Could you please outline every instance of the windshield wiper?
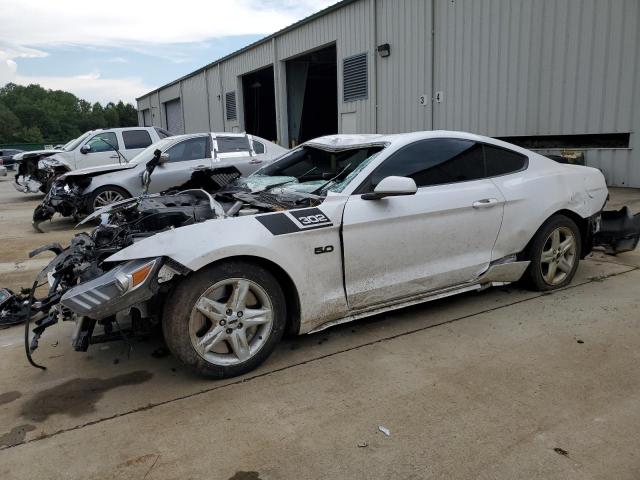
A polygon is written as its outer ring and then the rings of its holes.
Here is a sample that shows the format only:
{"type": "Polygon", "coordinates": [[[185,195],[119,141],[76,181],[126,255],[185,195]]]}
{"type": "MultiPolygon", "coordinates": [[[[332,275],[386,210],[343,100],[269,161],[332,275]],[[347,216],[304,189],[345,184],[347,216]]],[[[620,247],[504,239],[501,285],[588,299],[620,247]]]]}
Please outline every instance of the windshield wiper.
{"type": "Polygon", "coordinates": [[[114,150],[115,150],[118,156],[119,164],[122,165],[121,157],[124,161],[126,165],[128,163],[128,161],[124,155],[120,153],[119,148],[109,142],[102,137],[100,137],[100,140],[107,144],[109,146],[114,150]]]}
{"type": "Polygon", "coordinates": [[[317,194],[320,192],[327,186],[333,182],[338,178],[350,167],[352,163],[351,162],[345,166],[342,170],[329,180],[318,188],[309,193],[313,194],[317,194]]]}

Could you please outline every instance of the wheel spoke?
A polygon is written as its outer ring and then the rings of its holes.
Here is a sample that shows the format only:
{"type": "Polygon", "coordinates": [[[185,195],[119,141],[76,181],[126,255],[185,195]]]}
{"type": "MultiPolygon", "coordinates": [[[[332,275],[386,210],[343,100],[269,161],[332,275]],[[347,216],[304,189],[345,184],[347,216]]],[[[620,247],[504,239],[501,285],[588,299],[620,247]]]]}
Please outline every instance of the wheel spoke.
{"type": "Polygon", "coordinates": [[[214,327],[202,337],[198,343],[199,347],[204,345],[204,353],[211,351],[219,342],[225,338],[225,327],[217,325],[214,327]]]}
{"type": "Polygon", "coordinates": [[[246,333],[244,329],[237,329],[230,335],[229,342],[231,347],[234,353],[240,361],[244,361],[250,357],[250,351],[246,333]]]}
{"type": "Polygon", "coordinates": [[[245,309],[244,314],[242,318],[242,323],[247,327],[265,324],[271,321],[271,309],[245,309]]]}
{"type": "Polygon", "coordinates": [[[571,236],[567,238],[560,244],[560,251],[562,254],[566,254],[569,250],[571,250],[574,244],[574,240],[571,236]]]}
{"type": "Polygon", "coordinates": [[[552,238],[552,248],[557,250],[560,246],[561,241],[560,238],[560,231],[561,230],[557,229],[552,233],[551,240],[552,238]]]}
{"type": "Polygon", "coordinates": [[[244,280],[238,280],[234,285],[232,294],[227,303],[227,306],[236,312],[244,310],[246,305],[246,299],[249,292],[249,285],[248,281],[244,280]]]}
{"type": "Polygon", "coordinates": [[[551,262],[554,258],[554,254],[552,250],[547,250],[542,252],[541,258],[541,262],[547,264],[551,262]]]}
{"type": "Polygon", "coordinates": [[[225,305],[219,302],[210,299],[205,297],[201,297],[196,304],[197,310],[211,320],[215,322],[218,322],[224,318],[224,314],[226,309],[225,305]]]}
{"type": "Polygon", "coordinates": [[[565,273],[569,273],[571,271],[573,264],[563,257],[559,259],[557,266],[557,268],[561,271],[565,273]]]}
{"type": "Polygon", "coordinates": [[[555,277],[557,268],[557,264],[555,261],[551,261],[548,265],[548,270],[546,275],[544,275],[545,280],[550,284],[553,284],[555,277]]]}

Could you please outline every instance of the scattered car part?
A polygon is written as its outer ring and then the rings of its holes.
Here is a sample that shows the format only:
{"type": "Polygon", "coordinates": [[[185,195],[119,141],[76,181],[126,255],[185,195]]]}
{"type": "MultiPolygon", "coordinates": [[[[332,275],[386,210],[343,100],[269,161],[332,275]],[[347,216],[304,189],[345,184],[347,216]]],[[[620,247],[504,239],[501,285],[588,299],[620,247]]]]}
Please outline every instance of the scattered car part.
{"type": "Polygon", "coordinates": [[[640,236],[640,213],[633,215],[629,207],[625,206],[616,211],[602,211],[600,230],[595,235],[593,240],[594,246],[603,248],[607,254],[614,255],[624,252],[635,250],[639,242],[640,236]]]}

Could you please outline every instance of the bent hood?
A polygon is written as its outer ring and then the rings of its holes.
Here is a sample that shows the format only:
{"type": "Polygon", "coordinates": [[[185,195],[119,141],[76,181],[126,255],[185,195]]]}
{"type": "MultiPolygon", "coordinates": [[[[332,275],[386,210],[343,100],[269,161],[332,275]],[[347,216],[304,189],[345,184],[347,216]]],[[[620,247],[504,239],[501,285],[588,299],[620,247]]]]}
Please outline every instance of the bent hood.
{"type": "Polygon", "coordinates": [[[75,170],[66,174],[64,178],[83,176],[95,176],[101,174],[109,173],[122,170],[130,169],[136,166],[130,163],[128,164],[112,164],[94,167],[91,167],[75,170]]]}
{"type": "Polygon", "coordinates": [[[36,157],[49,156],[63,151],[61,150],[50,149],[52,150],[39,150],[27,151],[17,154],[12,158],[17,161],[21,160],[36,157]]]}

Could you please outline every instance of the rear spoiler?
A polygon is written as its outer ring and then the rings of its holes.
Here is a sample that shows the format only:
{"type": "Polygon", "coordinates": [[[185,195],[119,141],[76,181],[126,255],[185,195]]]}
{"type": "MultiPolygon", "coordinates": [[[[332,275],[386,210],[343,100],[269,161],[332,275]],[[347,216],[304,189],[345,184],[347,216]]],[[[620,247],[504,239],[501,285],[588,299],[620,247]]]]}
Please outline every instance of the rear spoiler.
{"type": "Polygon", "coordinates": [[[629,207],[625,206],[619,210],[603,211],[601,215],[601,224],[600,229],[594,236],[593,243],[595,247],[603,247],[607,254],[612,255],[633,250],[637,247],[640,237],[640,213],[633,215],[629,207]]]}

